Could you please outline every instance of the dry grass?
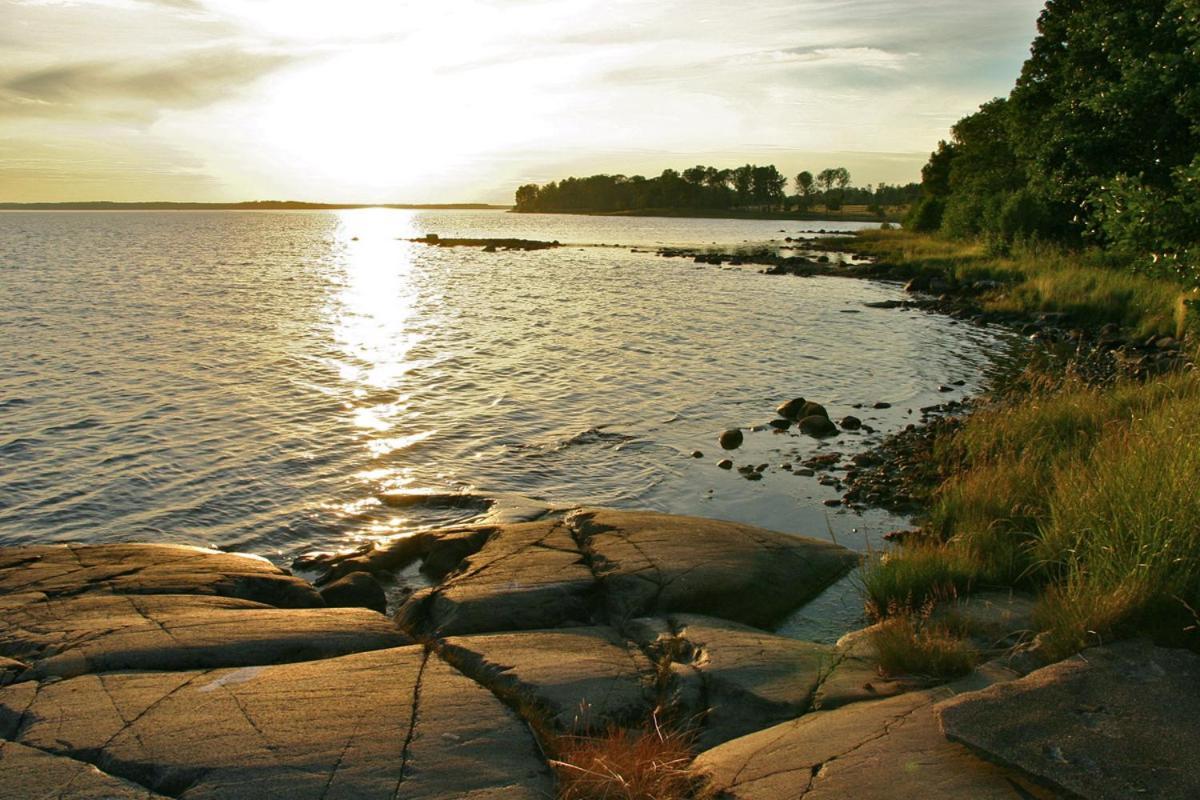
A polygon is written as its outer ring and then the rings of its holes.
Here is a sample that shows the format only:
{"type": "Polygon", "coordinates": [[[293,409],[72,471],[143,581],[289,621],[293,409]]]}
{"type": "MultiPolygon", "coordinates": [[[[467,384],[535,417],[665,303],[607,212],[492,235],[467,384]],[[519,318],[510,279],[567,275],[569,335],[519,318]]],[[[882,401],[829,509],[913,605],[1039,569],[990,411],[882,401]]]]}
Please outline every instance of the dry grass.
{"type": "Polygon", "coordinates": [[[614,728],[598,735],[560,735],[550,743],[553,756],[549,761],[558,779],[558,800],[706,800],[714,796],[703,777],[692,772],[690,768],[693,758],[693,738],[690,733],[664,729],[655,718],[646,728],[635,730],[614,728]]]}

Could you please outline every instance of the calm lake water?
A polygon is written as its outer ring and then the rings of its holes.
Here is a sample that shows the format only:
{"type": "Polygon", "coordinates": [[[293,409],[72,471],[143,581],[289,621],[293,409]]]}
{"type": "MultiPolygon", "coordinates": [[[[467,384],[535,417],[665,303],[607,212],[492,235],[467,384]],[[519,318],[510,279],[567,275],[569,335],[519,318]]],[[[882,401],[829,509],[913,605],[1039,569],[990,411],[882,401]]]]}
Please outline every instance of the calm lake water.
{"type": "Polygon", "coordinates": [[[143,540],[200,544],[256,552],[285,565],[304,550],[334,549],[480,513],[479,506],[405,501],[407,494],[467,492],[482,496],[525,495],[556,503],[587,503],[727,518],[865,547],[902,522],[878,511],[859,515],[822,506],[836,492],[776,467],[824,448],[850,453],[868,447],[873,437],[846,434],[830,446],[794,434],[750,433],[735,462],[772,464],[760,483],[717,469],[717,434],[724,428],[765,423],[779,402],[800,395],[822,402],[836,418],[858,403],[891,402],[891,410],[857,412],[884,433],[917,419],[906,411],[948,399],[937,385],[966,380],[957,397],[978,387],[1000,340],[990,332],[926,314],[864,308],[864,303],[900,297],[896,286],[833,278],[803,279],[698,264],[631,250],[656,245],[753,243],[855,224],[358,210],[341,212],[232,212],[0,213],[0,543],[143,540]],[[555,239],[572,246],[533,253],[434,248],[401,240],[426,234],[555,239]]]}

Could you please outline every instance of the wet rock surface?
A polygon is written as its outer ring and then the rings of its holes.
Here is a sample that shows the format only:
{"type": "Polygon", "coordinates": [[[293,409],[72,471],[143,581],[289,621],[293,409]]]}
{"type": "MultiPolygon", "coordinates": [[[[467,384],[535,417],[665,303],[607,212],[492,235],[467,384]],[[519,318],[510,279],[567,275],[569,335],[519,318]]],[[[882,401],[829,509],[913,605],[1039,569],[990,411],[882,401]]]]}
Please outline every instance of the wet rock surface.
{"type": "Polygon", "coordinates": [[[1136,641],[1089,649],[1074,658],[1040,669],[1017,681],[948,700],[936,709],[946,736],[992,761],[1013,767],[1040,782],[1066,794],[1098,800],[1135,797],[1153,797],[1167,800],[1200,797],[1200,776],[1193,767],[1200,744],[1200,656],[1189,651],[1164,649],[1136,641]]]}

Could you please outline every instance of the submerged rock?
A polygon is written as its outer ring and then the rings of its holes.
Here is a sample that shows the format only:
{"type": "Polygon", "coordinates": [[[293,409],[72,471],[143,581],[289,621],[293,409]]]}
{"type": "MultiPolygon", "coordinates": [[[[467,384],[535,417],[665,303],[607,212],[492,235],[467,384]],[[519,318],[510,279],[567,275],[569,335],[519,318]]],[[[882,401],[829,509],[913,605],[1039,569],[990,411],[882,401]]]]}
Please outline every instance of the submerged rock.
{"type": "Polygon", "coordinates": [[[840,425],[844,430],[853,431],[861,429],[863,426],[861,419],[852,415],[848,415],[841,420],[840,425]]]}

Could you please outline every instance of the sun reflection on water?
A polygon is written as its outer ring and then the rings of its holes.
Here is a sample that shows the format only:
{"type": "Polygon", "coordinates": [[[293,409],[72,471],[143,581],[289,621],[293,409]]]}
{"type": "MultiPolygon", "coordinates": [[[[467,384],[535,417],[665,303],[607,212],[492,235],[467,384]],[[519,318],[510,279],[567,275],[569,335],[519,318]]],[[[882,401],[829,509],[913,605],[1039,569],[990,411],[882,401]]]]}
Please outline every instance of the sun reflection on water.
{"type": "MultiPolygon", "coordinates": [[[[386,209],[364,209],[339,212],[331,244],[339,277],[328,308],[340,394],[349,421],[372,460],[372,468],[358,475],[378,492],[402,490],[414,483],[408,467],[398,460],[404,450],[432,436],[436,431],[418,429],[404,390],[408,374],[421,363],[411,357],[414,350],[426,337],[414,324],[420,298],[413,265],[414,245],[406,240],[420,235],[411,212],[386,209]]],[[[359,499],[329,508],[343,520],[357,522],[351,541],[378,540],[396,536],[410,521],[403,515],[379,515],[381,504],[375,496],[367,503],[359,499]]]]}

